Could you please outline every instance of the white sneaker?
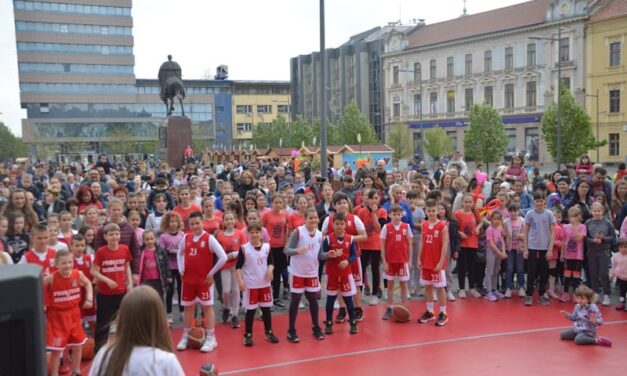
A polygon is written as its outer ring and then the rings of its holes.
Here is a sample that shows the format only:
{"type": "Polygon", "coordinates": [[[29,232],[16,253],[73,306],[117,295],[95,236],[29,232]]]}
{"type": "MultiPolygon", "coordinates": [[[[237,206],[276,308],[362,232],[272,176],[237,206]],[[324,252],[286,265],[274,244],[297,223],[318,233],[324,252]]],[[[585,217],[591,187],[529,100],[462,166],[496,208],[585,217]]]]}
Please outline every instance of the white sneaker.
{"type": "Polygon", "coordinates": [[[512,293],[511,289],[507,288],[509,289],[506,289],[505,294],[504,293],[505,298],[511,298],[512,294],[512,293]]]}
{"type": "Polygon", "coordinates": [[[214,350],[218,345],[215,336],[207,336],[200,350],[202,352],[210,352],[214,350]]]}
{"type": "Polygon", "coordinates": [[[304,309],[305,307],[305,303],[301,300],[299,304],[299,308],[298,306],[299,309],[304,309]]]}
{"type": "Polygon", "coordinates": [[[526,291],[525,289],[521,287],[519,290],[518,296],[522,298],[522,297],[526,297],[526,291]]]}
{"type": "Polygon", "coordinates": [[[458,292],[458,297],[463,299],[467,298],[466,291],[463,289],[458,292]]]}
{"type": "Polygon", "coordinates": [[[177,350],[180,351],[186,350],[188,346],[188,334],[183,334],[182,338],[181,339],[177,345],[177,350]]]}
{"type": "Polygon", "coordinates": [[[475,289],[471,289],[470,292],[471,295],[476,298],[480,298],[481,297],[481,293],[480,293],[475,289]]]}
{"type": "Polygon", "coordinates": [[[373,295],[370,300],[369,304],[372,306],[375,306],[379,304],[379,300],[377,296],[375,295],[373,295]]]}
{"type": "Polygon", "coordinates": [[[609,295],[605,295],[603,299],[602,304],[604,306],[609,306],[611,304],[610,297],[609,295]]]}
{"type": "Polygon", "coordinates": [[[334,304],[334,309],[339,309],[340,307],[339,301],[337,298],[334,304]]]}
{"type": "Polygon", "coordinates": [[[549,290],[547,293],[550,298],[554,299],[558,299],[559,297],[553,290],[549,290]]]}
{"type": "Polygon", "coordinates": [[[456,298],[453,292],[449,289],[447,293],[447,299],[450,301],[455,301],[456,299],[456,298]]]}

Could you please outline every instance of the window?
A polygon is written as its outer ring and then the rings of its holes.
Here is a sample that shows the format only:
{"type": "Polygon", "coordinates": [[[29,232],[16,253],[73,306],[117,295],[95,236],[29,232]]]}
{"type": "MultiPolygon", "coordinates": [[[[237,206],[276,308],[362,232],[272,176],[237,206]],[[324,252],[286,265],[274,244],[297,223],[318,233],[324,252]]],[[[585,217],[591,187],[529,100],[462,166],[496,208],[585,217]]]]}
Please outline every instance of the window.
{"type": "Polygon", "coordinates": [[[474,103],[474,99],[473,97],[474,93],[474,89],[472,88],[466,88],[465,91],[465,109],[466,111],[470,111],[474,103]]]}
{"type": "Polygon", "coordinates": [[[393,106],[393,118],[396,119],[400,118],[400,103],[394,103],[393,106]]]}
{"type": "Polygon", "coordinates": [[[525,148],[530,160],[534,160],[537,161],[539,157],[539,131],[537,127],[535,128],[525,128],[525,148]]]}
{"type": "Polygon", "coordinates": [[[40,112],[43,113],[48,113],[50,112],[49,105],[48,103],[41,103],[40,106],[40,112]]]}
{"type": "Polygon", "coordinates": [[[246,132],[251,132],[252,130],[252,123],[237,123],[237,132],[240,134],[246,132]]]}
{"type": "Polygon", "coordinates": [[[414,78],[414,82],[418,82],[422,80],[421,68],[421,64],[419,63],[414,63],[414,68],[413,72],[414,78]]]}
{"type": "Polygon", "coordinates": [[[487,73],[493,72],[492,71],[492,51],[485,51],[484,54],[484,72],[487,73]]]}
{"type": "Polygon", "coordinates": [[[455,111],[455,91],[451,91],[453,90],[447,92],[447,113],[454,113],[455,111]]]}
{"type": "Polygon", "coordinates": [[[430,113],[433,114],[437,114],[438,112],[438,96],[437,92],[431,92],[430,95],[430,113]]]}
{"type": "Polygon", "coordinates": [[[422,139],[421,134],[420,132],[416,132],[412,134],[414,135],[413,136],[414,154],[422,157],[423,153],[422,152],[422,139]]]}
{"type": "Polygon", "coordinates": [[[468,76],[472,75],[472,54],[466,54],[465,57],[465,75],[468,76]]]}
{"type": "Polygon", "coordinates": [[[514,155],[515,152],[516,154],[516,129],[511,129],[511,128],[505,130],[507,135],[508,141],[506,152],[507,155],[514,155]]]}
{"type": "Polygon", "coordinates": [[[567,37],[565,38],[561,38],[559,42],[559,61],[561,62],[568,61],[570,60],[569,55],[569,38],[567,37]]]}
{"type": "Polygon", "coordinates": [[[278,113],[289,113],[289,105],[277,105],[277,109],[278,113]]]}
{"type": "Polygon", "coordinates": [[[621,43],[619,42],[615,42],[610,44],[610,66],[615,66],[620,65],[621,61],[621,43]]]}
{"type": "Polygon", "coordinates": [[[414,106],[414,114],[417,115],[421,115],[422,113],[422,109],[421,94],[414,94],[413,100],[414,106]]]}
{"type": "Polygon", "coordinates": [[[236,113],[245,114],[251,114],[252,112],[252,105],[237,105],[236,108],[236,113]]]}
{"type": "Polygon", "coordinates": [[[616,113],[620,112],[620,90],[610,90],[609,94],[610,104],[610,113],[616,113]]]}
{"type": "Polygon", "coordinates": [[[435,80],[437,77],[437,64],[436,60],[430,60],[430,80],[435,80]]]}
{"type": "Polygon", "coordinates": [[[529,107],[535,107],[536,105],[536,83],[535,81],[531,81],[526,83],[526,106],[529,107]]]}
{"type": "Polygon", "coordinates": [[[272,105],[257,105],[257,113],[263,114],[267,114],[272,113],[272,105]]]}
{"type": "Polygon", "coordinates": [[[491,86],[486,86],[484,89],[484,103],[489,106],[492,107],[493,107],[493,87],[491,86]]]}
{"type": "Polygon", "coordinates": [[[527,66],[531,67],[536,65],[536,45],[535,43],[531,43],[527,45],[527,66]]]}
{"type": "Polygon", "coordinates": [[[393,68],[392,75],[392,79],[393,85],[398,85],[399,83],[399,68],[398,66],[394,66],[393,68]]]}
{"type": "Polygon", "coordinates": [[[570,90],[571,86],[571,82],[570,77],[562,77],[562,84],[566,89],[570,90]]]}
{"type": "Polygon", "coordinates": [[[505,84],[505,108],[508,109],[512,110],[514,107],[514,84],[505,84]]]}
{"type": "Polygon", "coordinates": [[[449,77],[449,78],[454,76],[454,58],[452,57],[448,57],[447,60],[447,77],[449,77]]]}
{"type": "Polygon", "coordinates": [[[620,154],[620,135],[617,133],[610,133],[609,136],[609,155],[612,156],[619,156],[620,154]]]}
{"type": "Polygon", "coordinates": [[[513,47],[507,47],[505,50],[505,69],[508,70],[512,70],[513,68],[513,47]]]}

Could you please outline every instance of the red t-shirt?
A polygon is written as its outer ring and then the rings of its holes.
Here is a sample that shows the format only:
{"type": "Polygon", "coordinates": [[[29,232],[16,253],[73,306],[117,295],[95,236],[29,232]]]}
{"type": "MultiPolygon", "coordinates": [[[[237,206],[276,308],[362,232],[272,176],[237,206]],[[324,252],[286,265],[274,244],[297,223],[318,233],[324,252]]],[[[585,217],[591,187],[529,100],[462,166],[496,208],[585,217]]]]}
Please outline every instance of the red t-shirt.
{"type": "Polygon", "coordinates": [[[200,212],[202,211],[200,207],[194,204],[190,204],[192,205],[187,209],[185,209],[180,205],[176,206],[173,210],[173,212],[175,212],[179,214],[183,220],[184,224],[184,231],[187,232],[189,231],[189,215],[194,212],[200,212]]]}
{"type": "Polygon", "coordinates": [[[58,271],[52,274],[52,282],[47,286],[48,300],[47,308],[50,310],[61,310],[74,309],[78,311],[78,315],[80,316],[80,309],[79,304],[81,300],[81,290],[79,272],[77,269],[73,269],[67,278],[60,275],[58,271]]]}
{"type": "MultiPolygon", "coordinates": [[[[422,224],[422,250],[420,260],[423,269],[433,270],[440,261],[442,253],[442,246],[445,240],[447,243],[449,239],[444,239],[442,235],[447,223],[443,221],[438,221],[435,225],[431,227],[429,221],[424,221],[422,224]]],[[[446,263],[443,263],[442,268],[444,269],[446,263]]]]}
{"type": "MultiPolygon", "coordinates": [[[[374,224],[372,218],[372,213],[368,207],[362,207],[358,212],[357,216],[361,219],[364,224],[365,230],[368,236],[366,240],[359,243],[361,249],[365,250],[380,251],[381,244],[380,241],[380,231],[374,231],[374,224]]],[[[387,214],[386,210],[382,208],[378,208],[376,211],[376,215],[378,219],[382,219],[387,220],[387,214]]]]}
{"type": "Polygon", "coordinates": [[[271,210],[265,213],[262,217],[262,222],[264,226],[267,230],[270,236],[270,241],[269,243],[271,248],[284,247],[286,242],[287,212],[282,211],[278,214],[271,210]]]}
{"type": "Polygon", "coordinates": [[[458,221],[459,231],[464,233],[468,237],[465,239],[460,239],[461,243],[461,247],[468,248],[478,248],[478,236],[476,233],[476,228],[479,222],[477,215],[473,212],[465,213],[460,209],[460,210],[455,211],[454,215],[457,221],[458,221]]]}
{"type": "Polygon", "coordinates": [[[295,211],[288,215],[288,228],[290,231],[296,229],[305,223],[305,218],[299,212],[295,211]]]}
{"type": "Polygon", "coordinates": [[[222,221],[221,218],[216,215],[215,215],[213,219],[205,219],[204,222],[204,230],[210,234],[214,234],[215,232],[221,228],[222,221]]]}
{"type": "Polygon", "coordinates": [[[112,289],[105,283],[101,281],[97,281],[97,287],[98,293],[105,295],[117,295],[126,293],[127,289],[126,288],[127,283],[126,276],[126,266],[131,264],[131,255],[129,249],[126,245],[120,244],[117,250],[112,250],[106,245],[99,248],[96,252],[94,261],[94,265],[98,266],[101,274],[111,279],[117,283],[117,287],[112,289]]]}
{"type": "Polygon", "coordinates": [[[24,253],[23,257],[27,263],[40,265],[42,269],[42,277],[45,277],[52,273],[56,271],[55,258],[56,251],[52,248],[47,249],[45,257],[41,254],[37,253],[33,250],[28,251],[24,253]]]}
{"type": "MultiPolygon", "coordinates": [[[[243,245],[248,242],[246,235],[240,230],[236,229],[232,234],[228,235],[223,231],[219,231],[215,236],[217,240],[221,245],[227,255],[234,252],[238,252],[243,245]]],[[[233,268],[237,262],[237,258],[227,261],[221,270],[229,269],[233,268]]]]}

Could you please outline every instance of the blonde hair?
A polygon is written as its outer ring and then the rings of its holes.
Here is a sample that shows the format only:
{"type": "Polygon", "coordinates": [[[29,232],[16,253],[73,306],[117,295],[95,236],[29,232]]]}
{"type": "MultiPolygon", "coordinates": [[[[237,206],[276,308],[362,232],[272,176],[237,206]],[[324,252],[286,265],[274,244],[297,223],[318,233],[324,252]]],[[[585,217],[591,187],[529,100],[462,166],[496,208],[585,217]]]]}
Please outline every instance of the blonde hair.
{"type": "Polygon", "coordinates": [[[168,232],[170,224],[170,223],[174,217],[178,220],[179,224],[177,231],[179,231],[183,229],[184,225],[182,218],[178,213],[171,211],[163,215],[163,217],[160,224],[160,232],[163,233],[168,232]]]}
{"type": "Polygon", "coordinates": [[[164,351],[172,353],[173,351],[164,304],[156,291],[150,286],[139,286],[128,293],[122,300],[118,313],[116,335],[110,346],[105,349],[100,366],[96,374],[100,376],[117,376],[122,374],[130,358],[133,349],[137,346],[142,346],[160,349],[164,351]]]}

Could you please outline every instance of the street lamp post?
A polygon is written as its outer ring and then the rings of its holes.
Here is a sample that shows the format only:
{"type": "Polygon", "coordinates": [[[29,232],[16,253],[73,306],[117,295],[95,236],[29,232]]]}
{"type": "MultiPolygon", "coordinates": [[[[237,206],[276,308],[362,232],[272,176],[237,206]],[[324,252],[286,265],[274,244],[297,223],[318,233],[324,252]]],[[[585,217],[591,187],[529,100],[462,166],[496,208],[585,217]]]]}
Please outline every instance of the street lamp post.
{"type": "Polygon", "coordinates": [[[322,177],[327,178],[327,119],[326,84],[326,69],[325,64],[326,60],[325,39],[325,13],[324,8],[325,2],[324,0],[320,0],[320,70],[321,74],[320,87],[321,92],[320,97],[321,101],[320,106],[321,110],[320,127],[320,165],[322,177]]]}
{"type": "Polygon", "coordinates": [[[560,170],[561,166],[561,127],[562,123],[561,114],[561,57],[560,49],[561,35],[561,27],[558,27],[558,37],[556,38],[534,36],[528,38],[534,40],[546,40],[554,42],[558,41],[558,50],[557,48],[558,55],[557,59],[558,63],[558,81],[557,88],[558,92],[557,107],[557,141],[556,139],[557,170],[560,170]]]}

